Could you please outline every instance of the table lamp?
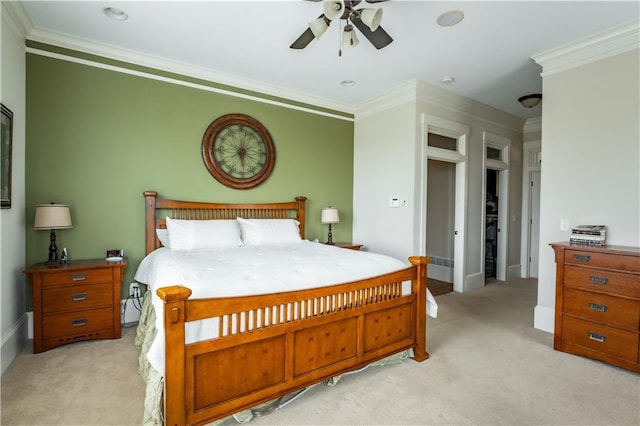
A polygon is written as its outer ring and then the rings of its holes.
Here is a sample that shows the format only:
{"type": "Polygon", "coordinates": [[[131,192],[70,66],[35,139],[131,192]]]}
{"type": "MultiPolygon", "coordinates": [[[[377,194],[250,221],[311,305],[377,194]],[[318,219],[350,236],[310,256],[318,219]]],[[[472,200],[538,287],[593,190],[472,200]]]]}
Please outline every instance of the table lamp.
{"type": "Polygon", "coordinates": [[[50,230],[49,258],[45,265],[52,265],[58,263],[58,253],[56,243],[56,229],[67,229],[72,228],[72,224],[69,206],[61,204],[49,203],[51,204],[41,204],[36,206],[34,226],[34,230],[50,230]]]}
{"type": "Polygon", "coordinates": [[[326,244],[334,245],[332,238],[332,224],[339,223],[339,216],[338,209],[332,207],[322,208],[321,219],[321,224],[329,224],[328,233],[328,238],[326,244]]]}

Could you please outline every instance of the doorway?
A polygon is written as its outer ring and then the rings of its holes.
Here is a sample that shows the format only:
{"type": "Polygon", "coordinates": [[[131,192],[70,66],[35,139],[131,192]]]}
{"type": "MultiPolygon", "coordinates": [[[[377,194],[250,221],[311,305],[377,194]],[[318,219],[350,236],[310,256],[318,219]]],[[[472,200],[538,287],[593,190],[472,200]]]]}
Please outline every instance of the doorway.
{"type": "Polygon", "coordinates": [[[499,201],[498,176],[498,172],[493,169],[486,169],[486,198],[485,202],[486,206],[485,223],[485,278],[495,278],[497,274],[498,238],[498,224],[499,214],[498,205],[499,201]]]}
{"type": "MultiPolygon", "coordinates": [[[[453,283],[453,290],[457,292],[465,292],[467,284],[465,280],[465,241],[467,217],[467,160],[466,156],[468,136],[470,132],[470,127],[441,118],[422,114],[422,143],[420,221],[419,244],[420,252],[429,255],[426,242],[432,238],[433,230],[428,234],[429,222],[437,222],[443,214],[438,205],[439,202],[430,197],[434,192],[441,194],[435,196],[448,198],[447,209],[452,209],[446,215],[451,222],[447,224],[446,232],[441,232],[441,236],[446,242],[443,247],[439,247],[427,271],[430,277],[439,269],[438,273],[444,273],[443,278],[438,279],[453,283]],[[446,186],[454,188],[443,191],[438,187],[442,184],[437,177],[428,178],[431,166],[446,175],[446,186]],[[437,266],[436,262],[443,264],[437,266]]],[[[435,249],[430,245],[429,249],[435,249]]]]}
{"type": "Polygon", "coordinates": [[[482,248],[484,253],[483,267],[485,271],[484,276],[494,278],[500,281],[506,281],[507,277],[508,252],[509,202],[508,198],[509,190],[509,171],[511,139],[487,132],[483,132],[484,156],[484,163],[483,188],[486,195],[484,209],[483,223],[484,243],[482,248]]]}

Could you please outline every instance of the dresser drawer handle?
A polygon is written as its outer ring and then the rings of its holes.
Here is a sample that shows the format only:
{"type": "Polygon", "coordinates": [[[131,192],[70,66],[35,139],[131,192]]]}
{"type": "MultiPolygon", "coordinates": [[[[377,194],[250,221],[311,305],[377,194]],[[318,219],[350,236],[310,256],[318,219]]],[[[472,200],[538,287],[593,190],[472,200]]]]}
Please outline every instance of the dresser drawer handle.
{"type": "Polygon", "coordinates": [[[80,293],[72,294],[71,297],[74,302],[77,301],[82,301],[87,299],[87,294],[86,292],[84,293],[80,293]]]}
{"type": "Polygon", "coordinates": [[[588,262],[590,261],[590,257],[591,256],[587,255],[574,254],[573,257],[575,260],[584,262],[588,262]]]}
{"type": "Polygon", "coordinates": [[[606,341],[607,337],[605,336],[590,332],[588,334],[590,340],[592,340],[596,341],[600,343],[604,343],[606,341]]]}
{"type": "Polygon", "coordinates": [[[606,312],[608,308],[607,305],[593,303],[589,303],[589,305],[590,309],[601,312],[606,312]]]}
{"type": "Polygon", "coordinates": [[[88,319],[86,318],[82,318],[84,319],[75,319],[70,322],[72,322],[72,326],[77,327],[86,325],[88,323],[88,319]]]}
{"type": "Polygon", "coordinates": [[[85,273],[80,273],[76,274],[73,274],[72,276],[72,280],[75,281],[81,281],[86,279],[87,278],[87,274],[85,273]]]}
{"type": "Polygon", "coordinates": [[[603,277],[591,276],[590,277],[590,281],[595,284],[604,285],[605,285],[608,283],[608,279],[603,277]]]}

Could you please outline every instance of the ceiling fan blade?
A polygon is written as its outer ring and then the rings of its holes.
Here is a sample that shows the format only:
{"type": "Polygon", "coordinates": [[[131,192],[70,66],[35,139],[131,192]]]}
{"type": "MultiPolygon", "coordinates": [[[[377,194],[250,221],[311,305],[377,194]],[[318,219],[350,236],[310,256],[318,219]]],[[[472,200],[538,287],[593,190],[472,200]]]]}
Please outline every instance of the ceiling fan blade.
{"type": "Polygon", "coordinates": [[[310,42],[314,40],[314,35],[310,28],[306,28],[308,29],[302,33],[291,45],[290,48],[293,49],[304,49],[310,42]]]}
{"type": "Polygon", "coordinates": [[[378,49],[381,49],[385,47],[393,41],[392,37],[381,28],[383,27],[378,27],[375,31],[371,31],[360,19],[356,19],[351,22],[360,30],[360,31],[372,44],[372,45],[378,49]]]}

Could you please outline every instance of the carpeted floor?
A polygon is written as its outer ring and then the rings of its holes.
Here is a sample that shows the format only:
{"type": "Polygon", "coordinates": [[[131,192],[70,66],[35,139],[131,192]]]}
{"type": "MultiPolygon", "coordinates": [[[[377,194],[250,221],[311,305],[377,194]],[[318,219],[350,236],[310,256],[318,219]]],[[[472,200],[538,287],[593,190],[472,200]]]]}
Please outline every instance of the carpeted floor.
{"type": "MultiPolygon", "coordinates": [[[[397,365],[369,368],[362,372],[344,377],[335,387],[316,386],[286,407],[264,417],[255,418],[250,424],[257,425],[529,425],[640,425],[640,375],[588,359],[554,351],[552,347],[553,335],[532,328],[536,294],[536,281],[519,279],[506,283],[492,282],[482,289],[463,294],[452,292],[437,296],[439,318],[428,318],[426,346],[432,357],[421,363],[409,360],[397,365]]],[[[28,345],[2,376],[1,397],[1,425],[139,425],[142,421],[144,387],[137,373],[138,348],[133,346],[134,329],[127,329],[121,339],[77,343],[34,355],[28,345]]],[[[226,420],[224,426],[236,424],[233,420],[226,420]]]]}

